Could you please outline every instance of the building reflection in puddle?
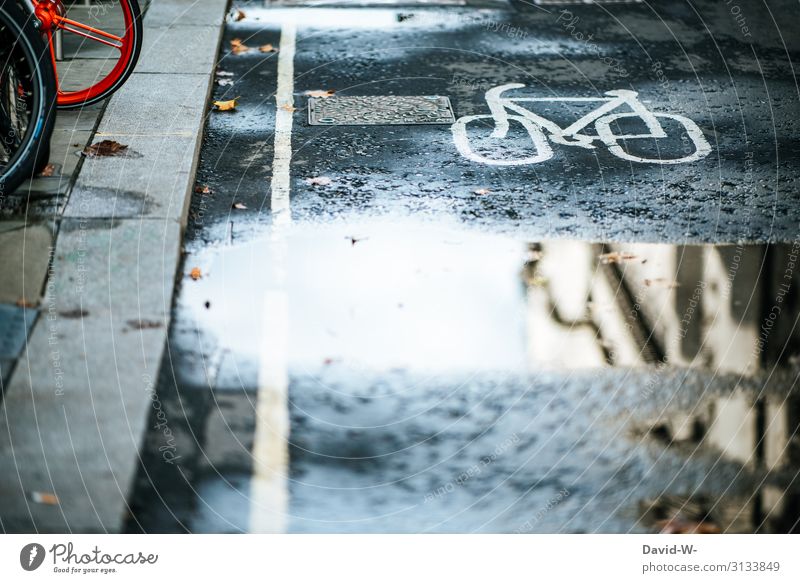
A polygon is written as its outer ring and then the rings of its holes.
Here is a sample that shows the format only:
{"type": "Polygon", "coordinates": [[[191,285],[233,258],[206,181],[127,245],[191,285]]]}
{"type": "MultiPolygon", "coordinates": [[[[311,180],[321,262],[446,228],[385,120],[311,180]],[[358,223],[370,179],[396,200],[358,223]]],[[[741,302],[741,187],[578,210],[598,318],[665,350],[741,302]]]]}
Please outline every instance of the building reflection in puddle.
{"type": "Polygon", "coordinates": [[[797,393],[798,360],[800,356],[799,297],[800,243],[781,245],[681,246],[654,244],[596,244],[566,241],[530,244],[523,272],[527,299],[527,350],[532,370],[591,369],[613,367],[650,367],[656,372],[646,391],[659,391],[658,373],[668,370],[699,369],[728,390],[709,390],[689,408],[677,412],[672,408],[655,416],[641,431],[642,435],[691,456],[711,452],[762,478],[752,494],[737,500],[716,501],[693,491],[641,501],[642,520],[667,532],[796,532],[800,526],[800,497],[796,479],[800,470],[800,398],[797,393]]]}

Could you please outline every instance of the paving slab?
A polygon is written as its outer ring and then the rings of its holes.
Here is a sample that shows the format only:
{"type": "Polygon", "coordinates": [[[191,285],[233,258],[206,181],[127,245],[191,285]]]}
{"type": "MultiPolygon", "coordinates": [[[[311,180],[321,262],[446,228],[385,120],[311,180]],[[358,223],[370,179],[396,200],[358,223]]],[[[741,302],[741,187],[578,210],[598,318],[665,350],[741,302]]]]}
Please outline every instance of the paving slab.
{"type": "Polygon", "coordinates": [[[0,221],[0,263],[3,267],[4,275],[0,282],[0,302],[15,304],[23,300],[28,303],[37,303],[40,296],[47,272],[53,239],[52,227],[44,223],[27,224],[22,221],[0,221]]]}
{"type": "Polygon", "coordinates": [[[191,191],[195,157],[199,146],[198,138],[181,135],[175,136],[151,137],[109,134],[101,138],[118,141],[128,146],[129,155],[124,156],[87,159],[64,212],[64,217],[151,218],[168,218],[176,220],[184,220],[189,195],[191,191]]]}
{"type": "Polygon", "coordinates": [[[148,10],[144,20],[145,27],[206,26],[212,24],[221,25],[224,20],[225,9],[228,4],[228,0],[172,0],[168,2],[155,2],[148,10]]]}
{"type": "MultiPolygon", "coordinates": [[[[207,74],[213,67],[216,61],[216,45],[208,42],[209,38],[219,37],[219,26],[170,26],[162,28],[146,27],[140,62],[137,66],[137,72],[142,73],[175,74],[207,74]]],[[[163,83],[171,87],[171,79],[163,83]]]]}

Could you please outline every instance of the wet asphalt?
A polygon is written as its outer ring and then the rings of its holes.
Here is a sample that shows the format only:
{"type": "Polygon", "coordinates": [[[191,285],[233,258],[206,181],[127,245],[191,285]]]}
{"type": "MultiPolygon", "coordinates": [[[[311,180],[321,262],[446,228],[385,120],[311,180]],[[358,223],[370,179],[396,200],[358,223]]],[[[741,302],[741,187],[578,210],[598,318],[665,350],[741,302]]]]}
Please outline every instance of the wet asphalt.
{"type": "MultiPolygon", "coordinates": [[[[235,113],[210,112],[185,245],[184,275],[197,266],[204,277],[180,279],[158,393],[168,424],[153,418],[131,507],[130,532],[241,532],[251,530],[258,502],[252,486],[260,372],[271,332],[264,294],[279,288],[288,296],[288,460],[282,528],[291,532],[641,532],[706,524],[730,532],[794,531],[800,514],[796,436],[800,415],[796,386],[799,300],[794,265],[800,208],[796,200],[800,98],[793,70],[800,42],[790,3],[757,4],[694,3],[537,6],[515,1],[500,9],[467,7],[299,8],[242,4],[247,18],[227,23],[214,99],[241,98],[235,113]],[[501,166],[474,162],[458,152],[450,125],[314,126],[308,124],[306,91],[335,90],[335,96],[432,95],[449,97],[456,117],[489,114],[485,91],[507,83],[525,84],[513,96],[598,97],[611,90],[634,90],[650,111],[688,117],[701,129],[711,153],[696,162],[664,165],[623,160],[597,141],[592,149],[552,143],[553,158],[536,164],[501,166]],[[270,211],[278,53],[228,51],[233,38],[253,47],[281,45],[281,25],[297,25],[291,172],[291,227],[276,224],[270,211]],[[780,296],[780,324],[759,336],[780,296]],[[786,272],[793,291],[778,294],[786,272]]],[[[493,125],[484,119],[474,125],[474,147],[491,160],[529,156],[531,139],[516,122],[504,139],[489,137],[493,125]]],[[[690,134],[673,118],[661,140],[631,140],[630,152],[644,158],[676,158],[692,151],[690,134]]],[[[531,105],[563,128],[590,110],[585,102],[531,105]]]]}

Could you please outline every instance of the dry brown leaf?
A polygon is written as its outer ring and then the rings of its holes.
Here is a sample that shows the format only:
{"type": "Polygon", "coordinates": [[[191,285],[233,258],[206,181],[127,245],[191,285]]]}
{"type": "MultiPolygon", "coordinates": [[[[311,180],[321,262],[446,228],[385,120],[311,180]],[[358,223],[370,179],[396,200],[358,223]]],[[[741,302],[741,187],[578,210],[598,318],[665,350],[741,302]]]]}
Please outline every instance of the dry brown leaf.
{"type": "Polygon", "coordinates": [[[235,203],[234,205],[233,203],[233,208],[239,210],[246,210],[248,207],[242,203],[235,203]]]}
{"type": "Polygon", "coordinates": [[[21,297],[16,301],[16,305],[19,307],[26,308],[32,308],[36,307],[36,302],[34,302],[30,301],[23,297],[21,297]]]}
{"type": "Polygon", "coordinates": [[[48,492],[44,492],[32,491],[31,496],[32,502],[47,505],[59,505],[59,500],[56,494],[48,492]]]}
{"type": "Polygon", "coordinates": [[[245,12],[243,10],[239,9],[235,9],[235,12],[233,16],[234,21],[238,22],[245,19],[247,16],[245,12]]]}
{"type": "Polygon", "coordinates": [[[44,169],[40,172],[39,177],[50,177],[54,176],[56,168],[54,164],[50,163],[46,165],[44,169]]]}
{"type": "Polygon", "coordinates": [[[263,53],[269,53],[276,52],[279,50],[271,44],[266,44],[259,47],[259,51],[263,53]]]}
{"type": "Polygon", "coordinates": [[[195,192],[196,193],[205,195],[209,195],[213,194],[213,191],[209,186],[205,185],[198,185],[200,184],[196,185],[194,190],[195,192]]]}
{"type": "Polygon", "coordinates": [[[214,101],[213,104],[217,111],[225,112],[226,111],[234,111],[238,105],[239,96],[231,100],[221,101],[214,101]]]}
{"type": "Polygon", "coordinates": [[[654,286],[657,287],[665,287],[670,289],[679,287],[680,284],[678,282],[664,278],[657,278],[653,279],[644,279],[644,285],[650,287],[654,286]]]}
{"type": "Polygon", "coordinates": [[[195,281],[199,280],[202,276],[202,273],[199,267],[194,267],[190,272],[189,276],[195,281]]]}
{"type": "Polygon", "coordinates": [[[129,327],[133,329],[140,330],[155,329],[163,327],[163,322],[156,320],[144,320],[140,319],[138,320],[129,320],[126,322],[129,327]]]}
{"type": "Polygon", "coordinates": [[[235,38],[230,41],[230,46],[232,54],[240,54],[248,51],[251,49],[246,45],[245,45],[241,39],[235,38]]]}
{"type": "Polygon", "coordinates": [[[351,246],[355,246],[358,243],[362,241],[367,239],[366,237],[362,238],[354,237],[355,236],[351,236],[349,237],[345,237],[351,242],[351,246]]]}
{"type": "Polygon", "coordinates": [[[332,183],[331,179],[327,177],[311,177],[305,179],[307,184],[314,186],[326,186],[332,183]]]}
{"type": "Polygon", "coordinates": [[[282,104],[279,108],[286,111],[290,112],[294,113],[292,112],[298,111],[296,110],[298,109],[291,105],[287,104],[282,104]]]}
{"type": "Polygon", "coordinates": [[[112,140],[102,140],[102,141],[86,147],[83,151],[83,154],[88,157],[109,157],[125,155],[128,149],[128,145],[124,145],[112,140]]]}
{"type": "Polygon", "coordinates": [[[615,251],[599,255],[598,258],[602,264],[610,264],[619,263],[631,260],[636,259],[636,255],[632,253],[619,251],[615,251]]]}
{"type": "Polygon", "coordinates": [[[305,96],[306,95],[310,97],[323,98],[327,98],[333,96],[336,91],[332,89],[330,90],[310,90],[305,92],[305,96]]]}
{"type": "Polygon", "coordinates": [[[482,188],[474,191],[474,194],[481,195],[485,195],[491,192],[490,189],[486,188],[482,188]]]}

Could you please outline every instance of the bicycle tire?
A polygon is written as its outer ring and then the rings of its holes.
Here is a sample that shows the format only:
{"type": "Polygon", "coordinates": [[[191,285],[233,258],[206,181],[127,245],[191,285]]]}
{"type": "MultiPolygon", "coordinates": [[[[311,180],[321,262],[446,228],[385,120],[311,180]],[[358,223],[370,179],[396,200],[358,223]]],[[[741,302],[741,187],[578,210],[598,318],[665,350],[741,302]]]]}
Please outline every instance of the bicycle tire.
{"type": "MultiPolygon", "coordinates": [[[[11,127],[15,120],[8,119],[8,126],[12,131],[4,133],[2,148],[8,160],[0,160],[0,198],[14,191],[24,181],[32,177],[38,167],[42,166],[49,151],[49,145],[55,122],[56,84],[47,46],[33,23],[35,19],[18,5],[15,0],[0,0],[0,37],[3,41],[2,57],[0,61],[0,83],[16,84],[16,99],[23,99],[28,113],[26,126],[19,131],[11,127]]],[[[0,116],[12,115],[0,102],[0,116]]],[[[0,98],[5,90],[0,84],[0,98]]]]}
{"type": "MultiPolygon", "coordinates": [[[[143,42],[143,26],[141,10],[137,0],[118,0],[112,4],[120,7],[124,33],[120,40],[122,44],[120,56],[109,73],[98,77],[92,85],[78,89],[63,91],[59,88],[57,101],[59,109],[68,110],[94,104],[104,100],[120,89],[133,72],[140,56],[143,42]]],[[[64,35],[74,34],[78,25],[85,26],[87,24],[77,22],[67,23],[57,20],[60,16],[54,16],[53,11],[57,11],[58,4],[41,3],[36,6],[36,14],[48,35],[50,45],[54,44],[53,33],[60,29],[64,35]]],[[[99,29],[87,29],[81,33],[83,37],[87,32],[96,39],[107,33],[99,29]]],[[[50,46],[51,58],[55,60],[55,48],[50,46]]]]}

